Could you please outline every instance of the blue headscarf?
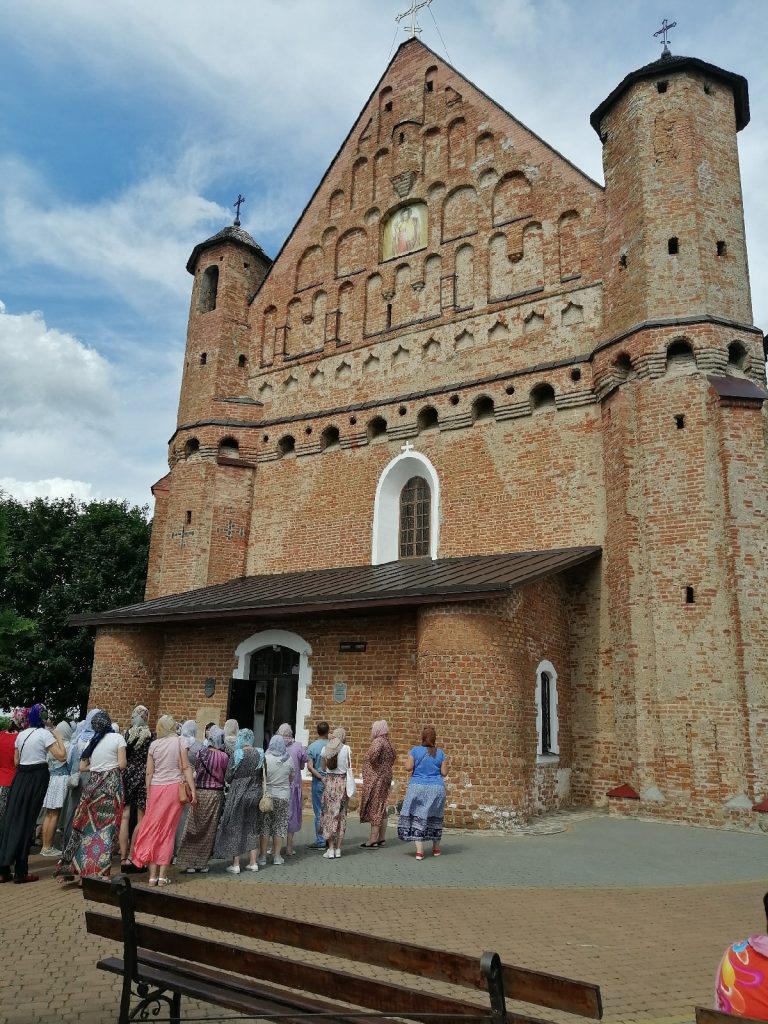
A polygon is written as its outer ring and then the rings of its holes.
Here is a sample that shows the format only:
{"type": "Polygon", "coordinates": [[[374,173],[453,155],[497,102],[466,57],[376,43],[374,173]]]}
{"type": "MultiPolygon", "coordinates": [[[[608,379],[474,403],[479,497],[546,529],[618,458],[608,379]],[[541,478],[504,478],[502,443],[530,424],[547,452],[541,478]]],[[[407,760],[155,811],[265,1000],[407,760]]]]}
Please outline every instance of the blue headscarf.
{"type": "Polygon", "coordinates": [[[267,752],[282,762],[287,761],[289,758],[286,748],[285,742],[282,736],[275,734],[271,739],[268,746],[267,752]]]}
{"type": "Polygon", "coordinates": [[[44,704],[40,703],[35,703],[29,710],[29,726],[33,728],[41,728],[48,719],[48,712],[44,704]]]}
{"type": "Polygon", "coordinates": [[[78,771],[81,752],[90,742],[94,736],[94,730],[92,724],[94,716],[99,714],[100,709],[95,708],[88,712],[84,721],[78,724],[73,735],[70,750],[68,764],[70,775],[78,771]]]}
{"type": "Polygon", "coordinates": [[[235,745],[234,756],[234,762],[236,766],[242,761],[244,754],[244,747],[253,747],[255,738],[252,730],[246,728],[238,729],[235,745]]]}

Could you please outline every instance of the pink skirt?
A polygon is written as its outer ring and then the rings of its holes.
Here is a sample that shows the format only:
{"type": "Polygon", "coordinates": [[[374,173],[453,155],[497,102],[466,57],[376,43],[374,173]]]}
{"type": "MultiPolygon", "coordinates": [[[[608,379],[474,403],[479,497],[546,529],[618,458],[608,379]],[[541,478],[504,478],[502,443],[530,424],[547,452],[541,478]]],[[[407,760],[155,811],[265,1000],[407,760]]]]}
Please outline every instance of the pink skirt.
{"type": "Polygon", "coordinates": [[[179,787],[178,782],[166,785],[151,785],[148,789],[147,807],[143,818],[137,829],[133,852],[131,859],[137,866],[142,867],[147,864],[170,865],[173,860],[175,836],[184,805],[179,802],[179,787]]]}

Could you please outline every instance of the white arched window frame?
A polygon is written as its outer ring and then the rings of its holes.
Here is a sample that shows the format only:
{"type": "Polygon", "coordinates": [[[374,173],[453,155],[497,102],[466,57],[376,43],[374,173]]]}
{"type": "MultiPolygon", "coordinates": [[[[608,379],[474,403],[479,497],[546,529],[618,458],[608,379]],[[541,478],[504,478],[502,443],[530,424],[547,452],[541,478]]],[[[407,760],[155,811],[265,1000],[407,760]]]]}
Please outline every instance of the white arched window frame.
{"type": "Polygon", "coordinates": [[[308,695],[311,686],[312,670],[308,661],[313,649],[300,635],[284,630],[270,629],[255,634],[244,641],[236,648],[235,654],[238,660],[237,666],[233,673],[233,678],[249,680],[251,660],[254,654],[267,647],[278,646],[287,648],[299,653],[299,666],[296,723],[296,739],[305,746],[309,743],[309,731],[304,725],[304,721],[311,713],[311,699],[308,695]]]}
{"type": "Polygon", "coordinates": [[[547,764],[559,761],[559,728],[558,707],[557,672],[553,664],[547,660],[542,660],[536,671],[535,703],[536,713],[537,752],[537,763],[547,764]],[[547,677],[549,692],[548,710],[549,718],[549,749],[545,752],[542,747],[545,731],[544,726],[545,722],[546,702],[543,698],[543,692],[547,686],[543,682],[543,677],[547,677]]]}
{"type": "Polygon", "coordinates": [[[437,472],[428,458],[419,452],[409,449],[397,456],[384,468],[377,484],[374,506],[372,546],[372,564],[381,564],[399,559],[399,531],[400,497],[403,487],[413,477],[421,477],[429,484],[431,497],[430,512],[430,558],[437,559],[438,550],[440,515],[440,485],[437,472]]]}

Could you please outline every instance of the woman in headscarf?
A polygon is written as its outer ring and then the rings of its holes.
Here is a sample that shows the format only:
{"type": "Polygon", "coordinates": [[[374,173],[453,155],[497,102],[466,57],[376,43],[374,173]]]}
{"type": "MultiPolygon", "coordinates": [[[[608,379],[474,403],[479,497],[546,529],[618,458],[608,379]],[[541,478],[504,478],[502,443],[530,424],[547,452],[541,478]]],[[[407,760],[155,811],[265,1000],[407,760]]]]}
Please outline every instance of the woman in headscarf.
{"type": "Polygon", "coordinates": [[[17,770],[10,787],[0,840],[0,882],[11,881],[11,864],[15,866],[14,879],[16,883],[39,881],[39,876],[29,874],[28,867],[29,852],[36,823],[48,785],[49,773],[47,755],[49,751],[59,763],[66,761],[64,745],[48,720],[48,712],[43,704],[38,703],[29,708],[28,727],[16,734],[14,756],[17,770]]]}
{"type": "Polygon", "coordinates": [[[131,868],[125,867],[129,871],[133,869],[142,870],[145,865],[149,865],[149,886],[163,886],[171,884],[166,872],[173,858],[175,834],[182,811],[188,802],[194,805],[196,801],[196,789],[192,770],[187,755],[187,749],[176,732],[176,723],[172,716],[164,715],[157,722],[156,733],[157,737],[150,745],[147,758],[146,779],[148,798],[146,812],[135,834],[131,868]],[[181,801],[181,787],[186,781],[185,800],[181,801]]]}
{"type": "Polygon", "coordinates": [[[181,838],[176,861],[178,867],[188,873],[208,872],[207,864],[212,854],[224,800],[224,785],[229,757],[223,750],[224,730],[213,724],[208,731],[207,745],[198,751],[194,772],[197,796],[197,802],[188,815],[181,838]]]}
{"type": "Polygon", "coordinates": [[[287,825],[286,856],[290,857],[294,856],[294,835],[301,830],[302,816],[302,770],[307,763],[307,755],[302,744],[295,740],[292,728],[289,723],[283,723],[276,732],[283,738],[285,744],[286,752],[290,758],[294,769],[290,787],[289,806],[287,825]]]}
{"type": "Polygon", "coordinates": [[[80,755],[80,770],[89,772],[87,781],[83,785],[82,795],[74,815],[69,839],[56,872],[64,882],[91,876],[110,877],[112,852],[117,840],[123,806],[123,790],[122,773],[126,765],[126,741],[121,734],[113,730],[111,717],[105,711],[98,711],[92,718],[93,736],[80,755]]]}
{"type": "Polygon", "coordinates": [[[148,725],[149,711],[145,705],[138,705],[133,709],[130,726],[125,732],[127,763],[123,778],[125,800],[120,829],[120,853],[122,866],[127,867],[130,863],[130,854],[132,823],[134,828],[140,824],[146,808],[146,765],[149,749],[153,735],[148,725]]]}
{"type": "Polygon", "coordinates": [[[224,728],[224,750],[231,758],[234,753],[239,727],[237,720],[231,719],[225,721],[224,728]]]}
{"type": "Polygon", "coordinates": [[[370,824],[370,835],[367,841],[360,845],[365,849],[377,848],[384,845],[387,822],[386,812],[392,780],[395,752],[390,741],[388,725],[384,719],[373,723],[371,734],[371,743],[363,762],[363,794],[360,805],[360,822],[370,824]]]}
{"type": "Polygon", "coordinates": [[[15,745],[16,735],[28,726],[28,708],[16,708],[11,715],[7,730],[0,732],[0,829],[1,831],[11,785],[16,774],[15,745]]]}
{"type": "Polygon", "coordinates": [[[338,728],[333,731],[331,741],[322,749],[321,758],[326,774],[322,803],[321,820],[321,830],[327,844],[323,857],[327,859],[339,858],[346,828],[348,799],[346,789],[347,770],[351,763],[351,751],[346,742],[346,731],[342,728],[338,728]]]}
{"type": "Polygon", "coordinates": [[[182,742],[186,745],[190,764],[194,767],[195,759],[199,750],[203,745],[197,738],[197,724],[196,720],[187,720],[182,724],[180,735],[182,742]]]}
{"type": "Polygon", "coordinates": [[[84,720],[76,725],[71,741],[67,764],[69,770],[68,789],[64,805],[59,821],[59,825],[62,837],[62,849],[66,849],[70,837],[72,821],[89,774],[88,770],[80,773],[80,761],[82,753],[93,737],[94,733],[92,723],[94,716],[98,714],[101,709],[95,708],[89,711],[84,720]]]}
{"type": "Polygon", "coordinates": [[[429,724],[422,729],[421,744],[410,749],[407,760],[407,769],[411,775],[398,822],[398,837],[404,841],[414,841],[416,845],[416,860],[423,861],[425,841],[431,840],[433,856],[440,856],[440,844],[443,828],[445,797],[445,777],[447,773],[447,763],[444,751],[436,747],[436,730],[429,724]]]}
{"type": "Polygon", "coordinates": [[[281,852],[282,845],[287,835],[291,792],[291,784],[295,774],[294,763],[287,751],[283,737],[277,732],[270,740],[265,757],[266,783],[266,792],[272,799],[272,810],[261,813],[261,831],[259,864],[266,865],[268,839],[272,838],[272,853],[274,866],[285,864],[281,852]]]}
{"type": "Polygon", "coordinates": [[[231,874],[240,874],[240,856],[247,851],[250,859],[245,869],[254,872],[258,871],[258,853],[260,813],[259,805],[262,795],[262,767],[264,763],[264,753],[254,746],[254,735],[251,729],[240,729],[237,733],[234,750],[225,777],[228,788],[217,830],[214,848],[214,857],[232,859],[226,870],[231,874]]]}
{"type": "MultiPolygon", "coordinates": [[[[61,762],[48,753],[49,783],[43,802],[44,814],[42,825],[42,843],[41,856],[46,857],[61,857],[62,850],[54,847],[54,840],[61,812],[67,796],[69,771],[67,761],[61,762]]],[[[66,754],[68,757],[73,730],[69,722],[63,720],[56,726],[56,730],[64,745],[66,754]]]]}

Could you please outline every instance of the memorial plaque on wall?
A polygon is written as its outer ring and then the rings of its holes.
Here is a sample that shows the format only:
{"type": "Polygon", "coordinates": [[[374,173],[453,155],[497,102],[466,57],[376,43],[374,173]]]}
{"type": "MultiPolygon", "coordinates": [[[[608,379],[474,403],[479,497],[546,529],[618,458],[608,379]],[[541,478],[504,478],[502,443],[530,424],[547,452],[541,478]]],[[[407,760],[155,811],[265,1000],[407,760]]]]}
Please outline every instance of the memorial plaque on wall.
{"type": "Polygon", "coordinates": [[[336,703],[342,703],[346,701],[347,695],[347,684],[344,682],[335,682],[333,689],[333,701],[336,703]]]}

